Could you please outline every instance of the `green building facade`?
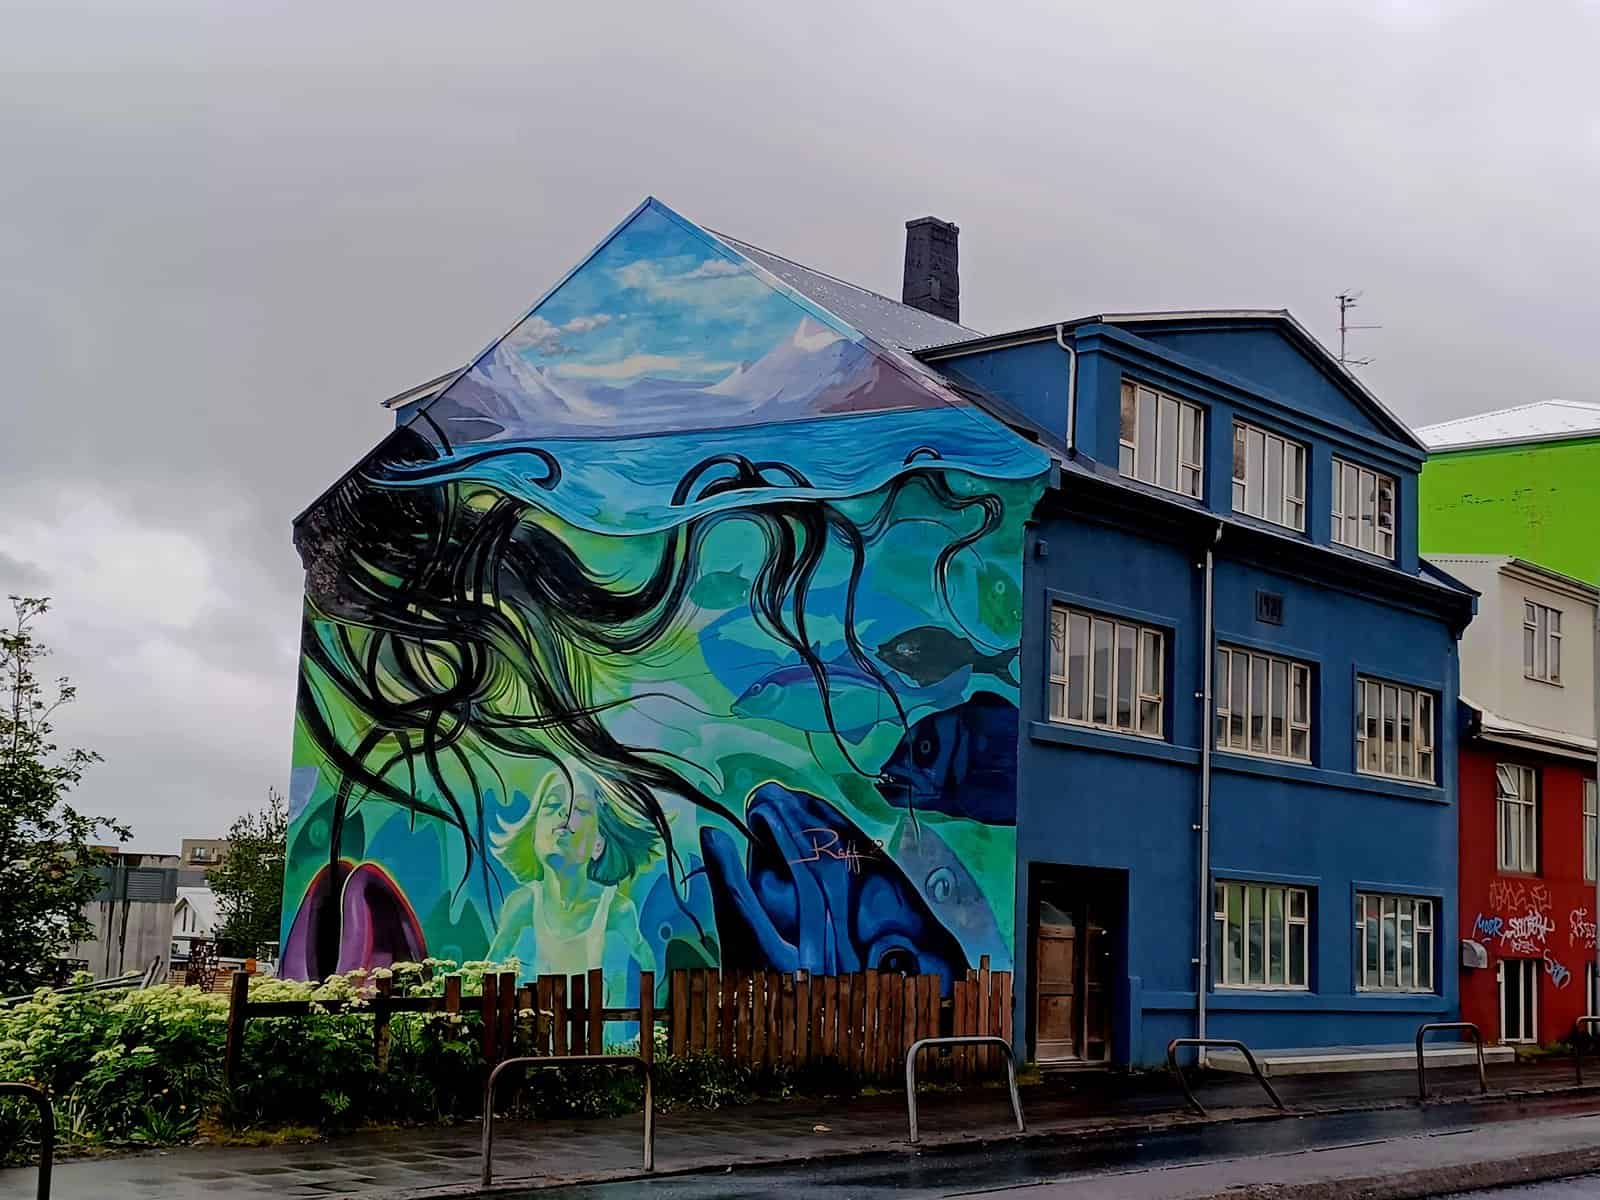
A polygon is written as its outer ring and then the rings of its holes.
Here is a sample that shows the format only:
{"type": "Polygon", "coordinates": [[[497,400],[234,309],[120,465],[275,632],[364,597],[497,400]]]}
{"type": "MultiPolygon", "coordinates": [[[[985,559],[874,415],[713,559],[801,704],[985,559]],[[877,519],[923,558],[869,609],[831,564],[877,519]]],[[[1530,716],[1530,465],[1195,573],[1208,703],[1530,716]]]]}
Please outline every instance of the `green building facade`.
{"type": "Polygon", "coordinates": [[[1513,554],[1589,582],[1600,582],[1600,404],[1569,401],[1547,401],[1433,425],[1417,432],[1431,450],[1419,484],[1420,548],[1424,554],[1473,553],[1513,554]]]}

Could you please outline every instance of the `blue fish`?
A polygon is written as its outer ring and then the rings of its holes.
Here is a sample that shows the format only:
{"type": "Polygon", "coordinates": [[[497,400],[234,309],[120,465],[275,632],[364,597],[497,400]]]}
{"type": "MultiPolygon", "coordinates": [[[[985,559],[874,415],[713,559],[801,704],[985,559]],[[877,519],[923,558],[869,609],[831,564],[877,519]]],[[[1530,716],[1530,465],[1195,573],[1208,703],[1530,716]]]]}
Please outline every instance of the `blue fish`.
{"type": "Polygon", "coordinates": [[[751,836],[742,856],[733,837],[717,828],[702,828],[700,838],[715,907],[722,968],[755,968],[833,974],[873,969],[942,976],[942,991],[948,996],[952,980],[965,974],[969,960],[961,945],[890,856],[838,810],[820,798],[769,782],[753,791],[744,814],[751,836]]]}
{"type": "Polygon", "coordinates": [[[916,822],[905,818],[888,844],[889,854],[913,882],[935,915],[955,936],[971,959],[989,954],[997,964],[1009,960],[1012,950],[1001,934],[993,909],[976,879],[929,822],[916,822]]]}
{"type": "Polygon", "coordinates": [[[924,717],[910,728],[882,769],[876,785],[890,804],[911,810],[933,811],[995,825],[1015,825],[1017,798],[1018,709],[1012,703],[990,693],[978,692],[959,706],[924,717]]]}
{"type": "MultiPolygon", "coordinates": [[[[879,722],[897,719],[897,712],[887,684],[864,671],[849,655],[844,653],[824,665],[828,704],[824,704],[819,678],[806,663],[788,664],[772,669],[747,687],[733,703],[732,712],[740,717],[766,719],[815,734],[835,732],[851,742],[860,743],[879,722]]],[[[932,687],[894,690],[902,708],[907,712],[920,707],[942,708],[956,701],[963,693],[972,673],[970,667],[957,671],[932,687]]]]}

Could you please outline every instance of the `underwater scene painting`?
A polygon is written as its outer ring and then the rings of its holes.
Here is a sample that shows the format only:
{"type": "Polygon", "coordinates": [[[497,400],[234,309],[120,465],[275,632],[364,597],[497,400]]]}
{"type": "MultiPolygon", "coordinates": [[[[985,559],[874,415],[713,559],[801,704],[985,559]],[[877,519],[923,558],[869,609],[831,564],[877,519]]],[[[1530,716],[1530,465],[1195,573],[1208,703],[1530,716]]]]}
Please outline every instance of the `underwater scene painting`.
{"type": "Polygon", "coordinates": [[[403,424],[305,516],[296,532],[306,574],[283,935],[284,972],[301,978],[405,959],[517,959],[523,976],[604,969],[608,1004],[636,1003],[640,971],[719,966],[833,973],[875,968],[952,977],[985,955],[1001,970],[1012,961],[1022,537],[1048,467],[1044,453],[965,401],[916,361],[880,347],[658,202],[648,201],[469,370],[403,424]]]}

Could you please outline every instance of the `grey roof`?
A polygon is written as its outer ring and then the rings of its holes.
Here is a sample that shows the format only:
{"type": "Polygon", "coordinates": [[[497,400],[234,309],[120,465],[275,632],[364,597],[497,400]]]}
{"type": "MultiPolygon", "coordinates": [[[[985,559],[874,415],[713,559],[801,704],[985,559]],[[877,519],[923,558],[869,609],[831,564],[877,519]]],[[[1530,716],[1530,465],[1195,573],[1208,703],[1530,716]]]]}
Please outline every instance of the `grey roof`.
{"type": "Polygon", "coordinates": [[[894,300],[724,234],[715,232],[715,236],[796,291],[879,343],[909,351],[983,336],[977,331],[894,300]]]}
{"type": "Polygon", "coordinates": [[[1531,443],[1600,436],[1600,403],[1553,399],[1450,420],[1418,429],[1418,434],[1433,451],[1531,443]]]}

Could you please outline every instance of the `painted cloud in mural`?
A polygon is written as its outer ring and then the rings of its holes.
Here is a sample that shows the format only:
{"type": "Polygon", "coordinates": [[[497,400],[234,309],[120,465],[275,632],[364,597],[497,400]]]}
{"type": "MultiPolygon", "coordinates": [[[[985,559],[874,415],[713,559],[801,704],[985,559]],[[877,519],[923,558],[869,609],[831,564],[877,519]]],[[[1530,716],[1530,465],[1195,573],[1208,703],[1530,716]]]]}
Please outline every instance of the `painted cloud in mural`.
{"type": "Polygon", "coordinates": [[[443,394],[330,493],[299,529],[307,576],[284,942],[287,971],[303,975],[411,956],[518,958],[526,974],[605,969],[608,995],[630,1003],[641,971],[710,964],[831,972],[880,967],[950,975],[985,954],[1009,964],[1014,893],[1016,711],[1022,529],[1046,468],[1042,453],[662,206],[650,201],[443,394]]]}

